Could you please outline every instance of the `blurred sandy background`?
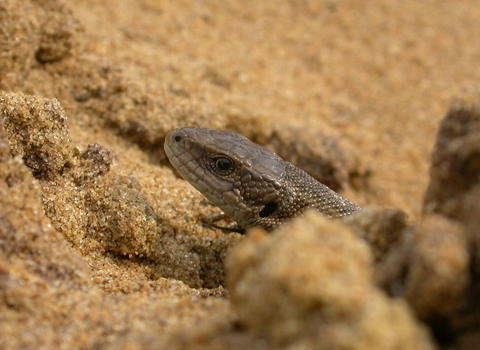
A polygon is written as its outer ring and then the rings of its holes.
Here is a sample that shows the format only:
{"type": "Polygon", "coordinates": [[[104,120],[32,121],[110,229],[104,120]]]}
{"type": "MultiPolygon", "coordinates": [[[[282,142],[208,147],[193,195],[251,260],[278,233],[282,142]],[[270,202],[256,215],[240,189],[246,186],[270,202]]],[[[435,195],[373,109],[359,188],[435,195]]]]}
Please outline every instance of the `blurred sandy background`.
{"type": "MultiPolygon", "coordinates": [[[[224,284],[223,261],[229,249],[243,238],[202,228],[200,220],[215,211],[184,181],[177,178],[163,155],[164,134],[179,126],[198,126],[238,131],[280,153],[282,146],[297,140],[304,148],[292,153],[316,155],[332,168],[334,188],[363,207],[397,208],[406,212],[410,223],[420,222],[424,196],[429,180],[430,157],[440,121],[457,95],[478,85],[480,78],[480,3],[473,1],[321,1],[305,0],[234,1],[88,0],[66,1],[2,0],[0,7],[0,90],[38,96],[29,98],[19,94],[2,94],[3,115],[8,115],[7,132],[3,134],[4,179],[19,173],[18,192],[5,184],[2,206],[13,218],[4,232],[23,232],[24,240],[4,239],[4,252],[10,249],[0,268],[3,284],[3,328],[8,335],[2,345],[13,348],[51,347],[66,348],[100,348],[119,345],[119,335],[152,339],[144,342],[168,348],[174,333],[202,323],[215,327],[194,334],[203,341],[221,328],[222,320],[233,318],[224,284]],[[8,144],[29,167],[7,158],[8,144]],[[49,232],[45,241],[37,241],[38,232],[49,232]],[[27,146],[44,138],[50,140],[39,146],[27,146]]],[[[250,343],[234,339],[229,343],[250,348],[250,343]]]]}

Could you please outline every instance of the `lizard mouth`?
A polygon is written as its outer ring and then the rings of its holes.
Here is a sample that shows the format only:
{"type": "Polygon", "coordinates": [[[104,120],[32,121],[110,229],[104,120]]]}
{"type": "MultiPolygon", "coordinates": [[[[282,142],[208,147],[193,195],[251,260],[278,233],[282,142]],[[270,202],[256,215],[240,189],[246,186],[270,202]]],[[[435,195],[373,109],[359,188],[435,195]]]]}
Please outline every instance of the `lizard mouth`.
{"type": "Polygon", "coordinates": [[[221,179],[210,171],[208,166],[204,162],[204,148],[198,145],[195,141],[189,134],[190,129],[194,133],[194,129],[184,128],[171,131],[166,137],[164,147],[166,155],[177,172],[205,197],[226,212],[231,212],[234,204],[238,201],[227,193],[232,192],[232,183],[221,179]]]}
{"type": "Polygon", "coordinates": [[[192,148],[191,142],[188,142],[188,134],[181,129],[177,129],[168,133],[165,140],[164,149],[167,156],[170,162],[181,176],[192,184],[198,190],[202,192],[206,189],[199,189],[196,185],[200,179],[202,180],[205,172],[200,165],[198,159],[195,158],[187,148],[192,148]]]}

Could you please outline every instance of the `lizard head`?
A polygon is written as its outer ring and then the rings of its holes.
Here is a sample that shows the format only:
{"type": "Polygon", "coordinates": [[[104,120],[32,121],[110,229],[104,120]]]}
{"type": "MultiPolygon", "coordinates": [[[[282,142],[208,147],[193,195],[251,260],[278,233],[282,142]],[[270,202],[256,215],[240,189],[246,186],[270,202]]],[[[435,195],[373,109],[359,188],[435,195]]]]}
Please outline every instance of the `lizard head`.
{"type": "Polygon", "coordinates": [[[166,136],[165,145],[165,151],[171,163],[181,175],[185,179],[241,227],[246,228],[254,226],[268,226],[265,222],[272,218],[280,205],[284,202],[285,191],[282,186],[282,181],[285,171],[285,162],[278,156],[237,133],[198,128],[180,128],[171,132],[166,136]],[[259,225],[260,220],[263,224],[259,225]]]}

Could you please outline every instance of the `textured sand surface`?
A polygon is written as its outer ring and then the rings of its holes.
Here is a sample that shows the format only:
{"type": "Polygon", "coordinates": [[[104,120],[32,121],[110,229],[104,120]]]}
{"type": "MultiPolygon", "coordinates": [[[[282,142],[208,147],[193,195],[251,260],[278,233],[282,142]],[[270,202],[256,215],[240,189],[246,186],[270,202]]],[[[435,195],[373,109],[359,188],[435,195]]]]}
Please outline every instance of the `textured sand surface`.
{"type": "Polygon", "coordinates": [[[180,1],[136,0],[117,1],[1,0],[0,5],[0,325],[0,348],[125,349],[312,349],[392,349],[417,348],[471,349],[480,346],[480,254],[480,98],[478,61],[480,57],[480,3],[452,1],[286,1],[180,1]],[[179,126],[198,126],[237,131],[281,155],[368,210],[339,222],[330,222],[312,213],[268,236],[258,229],[245,237],[203,227],[202,219],[217,211],[173,171],[162,150],[166,133],[179,126]]]}

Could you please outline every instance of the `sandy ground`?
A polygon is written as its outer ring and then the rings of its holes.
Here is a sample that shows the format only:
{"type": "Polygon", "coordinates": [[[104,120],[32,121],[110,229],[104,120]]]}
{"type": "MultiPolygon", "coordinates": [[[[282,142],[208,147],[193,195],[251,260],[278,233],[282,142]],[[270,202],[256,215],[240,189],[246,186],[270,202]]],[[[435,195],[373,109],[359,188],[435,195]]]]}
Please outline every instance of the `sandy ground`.
{"type": "Polygon", "coordinates": [[[0,137],[1,178],[0,259],[0,348],[123,349],[254,348],[391,349],[470,348],[478,341],[477,258],[479,157],[478,96],[480,45],[480,3],[452,1],[306,1],[172,1],[140,0],[110,1],[3,0],[0,4],[0,108],[4,127],[0,137]],[[198,126],[238,131],[302,167],[368,211],[345,225],[311,215],[271,236],[258,231],[246,237],[203,227],[201,221],[216,210],[173,171],[162,150],[166,132],[181,126],[198,126]],[[434,153],[431,157],[442,118],[446,114],[434,153]],[[339,241],[332,240],[327,233],[335,231],[339,241]]]}

